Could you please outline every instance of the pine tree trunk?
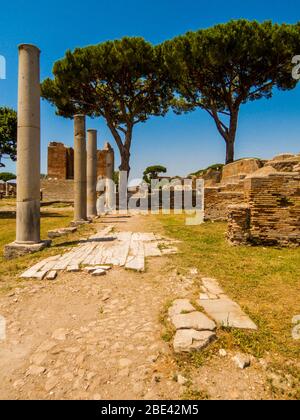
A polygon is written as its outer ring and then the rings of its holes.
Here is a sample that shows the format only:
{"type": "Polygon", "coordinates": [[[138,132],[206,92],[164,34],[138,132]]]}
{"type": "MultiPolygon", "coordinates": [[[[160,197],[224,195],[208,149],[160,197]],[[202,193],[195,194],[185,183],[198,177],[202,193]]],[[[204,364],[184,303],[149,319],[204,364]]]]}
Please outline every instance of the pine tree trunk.
{"type": "Polygon", "coordinates": [[[120,171],[124,171],[127,172],[127,178],[129,178],[130,170],[131,170],[130,165],[130,153],[129,153],[126,151],[122,151],[121,156],[121,164],[119,168],[120,171]]]}
{"type": "Polygon", "coordinates": [[[230,120],[230,124],[228,134],[225,139],[226,143],[226,164],[228,164],[234,162],[235,141],[236,137],[238,122],[239,109],[237,108],[231,113],[230,120]]]}
{"type": "Polygon", "coordinates": [[[230,164],[230,163],[234,162],[234,140],[230,139],[226,140],[226,164],[230,164]]]}

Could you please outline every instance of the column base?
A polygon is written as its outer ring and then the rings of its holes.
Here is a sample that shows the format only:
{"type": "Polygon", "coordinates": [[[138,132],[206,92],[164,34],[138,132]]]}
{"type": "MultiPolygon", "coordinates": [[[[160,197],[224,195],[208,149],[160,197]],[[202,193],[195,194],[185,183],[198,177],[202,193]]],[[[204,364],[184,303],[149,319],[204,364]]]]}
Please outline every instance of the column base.
{"type": "Polygon", "coordinates": [[[14,242],[5,246],[4,249],[4,258],[8,260],[14,259],[25,255],[35,253],[41,251],[46,248],[51,246],[52,241],[51,240],[48,240],[44,241],[39,242],[41,243],[31,244],[25,244],[14,242]]]}
{"type": "Polygon", "coordinates": [[[91,220],[80,220],[78,221],[74,221],[70,223],[70,226],[73,227],[78,227],[84,225],[91,224],[91,220]]]}
{"type": "Polygon", "coordinates": [[[98,218],[99,217],[95,214],[96,215],[92,215],[88,216],[88,220],[92,222],[98,218]]]}

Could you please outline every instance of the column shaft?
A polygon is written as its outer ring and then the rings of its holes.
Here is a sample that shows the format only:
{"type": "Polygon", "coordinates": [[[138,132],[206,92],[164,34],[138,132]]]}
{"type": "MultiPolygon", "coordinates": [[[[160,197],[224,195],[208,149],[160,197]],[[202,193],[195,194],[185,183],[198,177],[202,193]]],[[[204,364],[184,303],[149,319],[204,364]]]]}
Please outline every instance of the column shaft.
{"type": "Polygon", "coordinates": [[[97,215],[96,203],[97,201],[96,184],[97,186],[97,130],[88,130],[87,143],[87,217],[93,217],[97,215]]]}
{"type": "Polygon", "coordinates": [[[106,205],[108,210],[113,211],[114,209],[114,205],[115,201],[114,198],[114,194],[115,190],[113,182],[114,168],[114,151],[110,145],[109,143],[105,143],[105,148],[103,149],[107,151],[106,158],[106,170],[105,168],[106,174],[106,205]]]}
{"type": "Polygon", "coordinates": [[[75,115],[74,118],[74,221],[87,221],[87,178],[86,163],[87,159],[86,154],[86,130],[85,115],[75,115]]]}
{"type": "Polygon", "coordinates": [[[40,66],[39,62],[40,52],[37,47],[30,45],[21,45],[19,48],[19,71],[18,94],[18,128],[17,151],[17,209],[16,232],[16,243],[23,244],[34,244],[40,242],[40,66]]]}

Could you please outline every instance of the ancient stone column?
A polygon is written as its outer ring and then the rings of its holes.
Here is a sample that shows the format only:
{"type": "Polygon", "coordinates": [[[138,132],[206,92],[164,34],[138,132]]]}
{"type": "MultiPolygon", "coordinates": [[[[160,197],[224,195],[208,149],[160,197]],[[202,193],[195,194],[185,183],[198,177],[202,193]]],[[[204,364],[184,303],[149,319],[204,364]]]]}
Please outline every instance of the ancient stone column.
{"type": "Polygon", "coordinates": [[[114,170],[114,151],[110,144],[106,143],[104,147],[104,149],[106,152],[106,205],[108,210],[114,210],[114,190],[113,178],[114,170]]]}
{"type": "Polygon", "coordinates": [[[88,130],[87,143],[87,216],[91,218],[95,217],[97,214],[96,204],[97,200],[96,186],[97,184],[97,130],[88,130]]]}
{"type": "Polygon", "coordinates": [[[34,46],[28,45],[21,45],[19,48],[19,74],[18,97],[18,128],[17,151],[17,225],[16,242],[32,244],[40,242],[40,70],[39,59],[40,53],[39,49],[34,46]]]}
{"type": "Polygon", "coordinates": [[[39,62],[40,54],[40,50],[32,45],[24,44],[19,46],[18,108],[18,127],[17,150],[17,203],[16,226],[16,241],[12,244],[6,247],[4,253],[6,258],[10,258],[27,253],[38,251],[49,244],[49,241],[45,242],[41,242],[40,237],[40,66],[39,62]]]}
{"type": "Polygon", "coordinates": [[[86,124],[84,115],[75,115],[74,118],[74,202],[74,222],[82,222],[87,221],[87,171],[86,166],[87,162],[86,143],[86,124]]]}

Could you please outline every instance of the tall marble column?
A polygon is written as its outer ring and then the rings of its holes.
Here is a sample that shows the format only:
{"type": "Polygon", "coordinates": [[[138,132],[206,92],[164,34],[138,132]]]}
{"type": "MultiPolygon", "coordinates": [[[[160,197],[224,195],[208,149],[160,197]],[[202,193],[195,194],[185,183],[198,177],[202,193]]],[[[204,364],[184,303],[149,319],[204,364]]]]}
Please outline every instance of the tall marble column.
{"type": "Polygon", "coordinates": [[[86,121],[84,115],[75,115],[74,118],[74,222],[82,222],[87,221],[87,163],[86,140],[86,121]]]}
{"type": "Polygon", "coordinates": [[[49,244],[49,241],[45,242],[41,242],[40,237],[40,51],[36,46],[25,44],[21,44],[19,48],[18,103],[18,123],[17,146],[17,190],[16,233],[16,241],[5,248],[4,255],[9,258],[40,250],[49,244]]]}
{"type": "Polygon", "coordinates": [[[96,217],[97,213],[96,205],[97,199],[96,187],[97,183],[97,130],[88,130],[87,141],[87,216],[90,218],[96,217]]]}
{"type": "Polygon", "coordinates": [[[104,149],[106,152],[106,202],[107,210],[110,211],[114,211],[115,201],[114,193],[115,191],[115,187],[113,183],[114,168],[115,160],[114,155],[114,151],[110,144],[106,143],[104,147],[104,149]]]}

